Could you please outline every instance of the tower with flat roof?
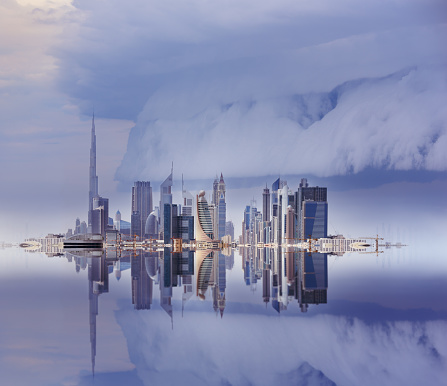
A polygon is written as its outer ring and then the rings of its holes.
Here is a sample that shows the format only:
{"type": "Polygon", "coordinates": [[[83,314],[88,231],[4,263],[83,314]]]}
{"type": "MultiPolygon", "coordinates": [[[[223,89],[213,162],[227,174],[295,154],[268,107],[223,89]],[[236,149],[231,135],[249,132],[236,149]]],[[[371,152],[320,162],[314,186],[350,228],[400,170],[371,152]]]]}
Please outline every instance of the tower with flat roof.
{"type": "MultiPolygon", "coordinates": [[[[147,219],[149,215],[152,211],[152,188],[149,181],[135,181],[132,190],[132,213],[139,212],[138,224],[133,224],[131,225],[135,231],[135,234],[141,238],[143,238],[145,231],[145,227],[147,219]]],[[[137,220],[136,216],[134,220],[137,220]]]]}

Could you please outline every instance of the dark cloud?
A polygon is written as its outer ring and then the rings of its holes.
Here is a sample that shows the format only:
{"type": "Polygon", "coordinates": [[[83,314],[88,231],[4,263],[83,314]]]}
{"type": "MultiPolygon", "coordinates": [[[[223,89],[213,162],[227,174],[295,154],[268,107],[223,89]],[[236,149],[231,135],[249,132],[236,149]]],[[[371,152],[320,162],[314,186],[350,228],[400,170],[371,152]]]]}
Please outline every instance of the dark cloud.
{"type": "Polygon", "coordinates": [[[422,56],[428,55],[430,60],[439,54],[442,44],[438,37],[432,39],[423,32],[424,28],[433,29],[435,25],[447,21],[440,2],[400,1],[391,3],[367,1],[360,6],[354,1],[333,2],[323,1],[311,3],[284,1],[274,3],[245,1],[204,3],[196,1],[185,4],[178,2],[161,3],[153,1],[138,1],[128,5],[115,0],[105,3],[97,1],[76,1],[74,14],[78,15],[80,23],[66,29],[61,45],[55,46],[51,53],[58,58],[60,89],[71,96],[86,113],[92,105],[99,105],[108,117],[135,119],[138,113],[155,90],[173,80],[196,79],[191,71],[212,73],[211,78],[222,78],[230,74],[236,81],[230,85],[236,87],[239,80],[255,71],[254,84],[268,76],[279,91],[289,83],[295,72],[308,72],[298,76],[299,82],[291,81],[296,87],[305,82],[297,91],[308,91],[313,85],[320,89],[333,87],[340,81],[351,79],[350,70],[364,66],[363,71],[353,71],[360,75],[383,75],[407,64],[418,64],[422,56]],[[309,73],[316,70],[319,75],[326,73],[319,82],[309,73]],[[342,59],[346,60],[341,69],[338,62],[342,59]],[[361,45],[368,50],[364,54],[361,45]]]}

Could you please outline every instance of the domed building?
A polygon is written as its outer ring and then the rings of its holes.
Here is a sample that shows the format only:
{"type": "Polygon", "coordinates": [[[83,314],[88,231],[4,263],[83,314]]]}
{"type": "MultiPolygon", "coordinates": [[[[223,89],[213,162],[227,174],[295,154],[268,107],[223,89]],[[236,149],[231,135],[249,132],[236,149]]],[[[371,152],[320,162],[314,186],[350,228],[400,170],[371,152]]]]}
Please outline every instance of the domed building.
{"type": "Polygon", "coordinates": [[[158,238],[158,220],[157,215],[155,211],[152,211],[149,215],[146,221],[145,228],[145,238],[158,238]]]}

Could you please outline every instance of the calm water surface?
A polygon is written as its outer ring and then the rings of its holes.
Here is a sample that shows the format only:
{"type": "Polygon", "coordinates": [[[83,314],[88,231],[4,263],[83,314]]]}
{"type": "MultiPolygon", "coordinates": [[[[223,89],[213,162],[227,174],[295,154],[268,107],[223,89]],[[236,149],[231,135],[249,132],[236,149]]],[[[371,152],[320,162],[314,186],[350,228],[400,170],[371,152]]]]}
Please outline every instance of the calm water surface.
{"type": "Polygon", "coordinates": [[[201,385],[269,385],[278,383],[300,385],[393,385],[446,384],[447,322],[445,265],[442,254],[426,256],[418,252],[424,248],[410,247],[390,249],[379,255],[355,253],[337,257],[328,255],[325,268],[315,260],[314,276],[306,286],[327,289],[327,298],[318,300],[324,304],[310,304],[304,313],[298,299],[299,268],[295,280],[287,272],[288,262],[281,257],[283,270],[276,276],[256,265],[247,266],[236,250],[233,257],[217,254],[202,271],[197,266],[198,256],[177,259],[171,253],[126,255],[118,262],[97,258],[78,258],[69,255],[50,257],[13,248],[0,250],[3,271],[1,275],[1,372],[4,384],[17,385],[150,385],[169,385],[177,383],[201,385]]]}

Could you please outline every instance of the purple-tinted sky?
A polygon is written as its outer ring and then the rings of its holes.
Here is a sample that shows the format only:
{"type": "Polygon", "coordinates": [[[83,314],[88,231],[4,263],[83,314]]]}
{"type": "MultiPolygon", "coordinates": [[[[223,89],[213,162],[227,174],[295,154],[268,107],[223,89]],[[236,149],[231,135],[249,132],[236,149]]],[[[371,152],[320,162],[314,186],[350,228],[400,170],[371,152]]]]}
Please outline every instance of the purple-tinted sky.
{"type": "Polygon", "coordinates": [[[447,61],[445,44],[447,12],[444,1],[338,1],[255,1],[179,2],[136,1],[131,3],[91,1],[6,0],[0,6],[0,24],[4,38],[0,42],[0,151],[2,188],[0,193],[1,235],[7,239],[17,232],[21,237],[35,234],[39,224],[48,223],[43,232],[66,230],[76,216],[86,216],[90,118],[93,108],[97,118],[98,168],[100,193],[110,198],[112,211],[128,212],[130,184],[135,179],[160,180],[166,176],[173,160],[176,178],[185,172],[185,179],[211,178],[222,170],[225,177],[282,174],[330,176],[361,171],[367,168],[413,169],[445,171],[447,78],[445,70],[447,61]],[[119,181],[124,192],[116,192],[119,181]]]}

